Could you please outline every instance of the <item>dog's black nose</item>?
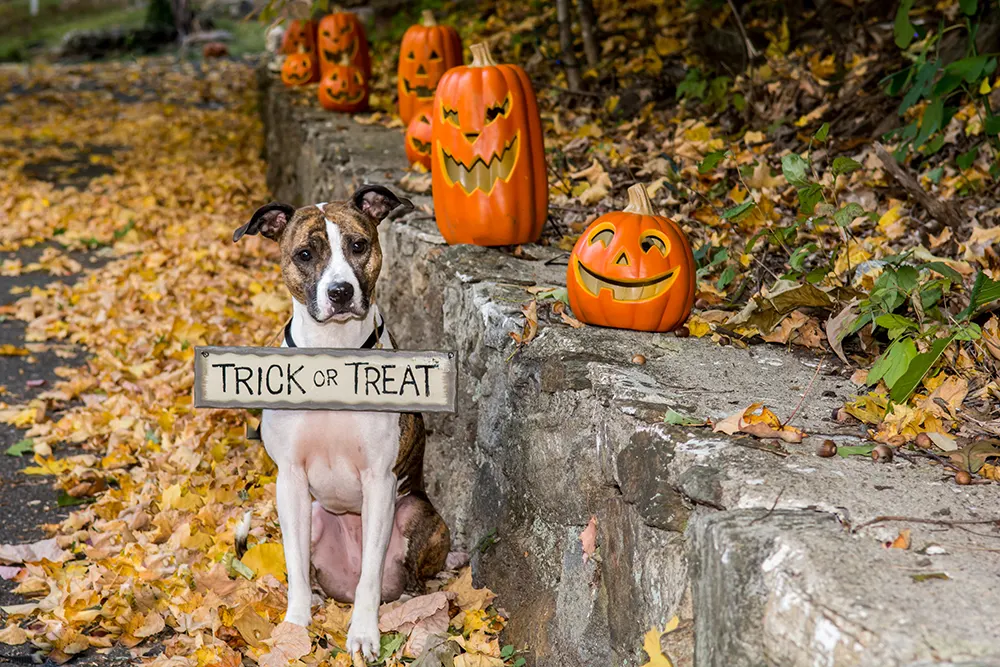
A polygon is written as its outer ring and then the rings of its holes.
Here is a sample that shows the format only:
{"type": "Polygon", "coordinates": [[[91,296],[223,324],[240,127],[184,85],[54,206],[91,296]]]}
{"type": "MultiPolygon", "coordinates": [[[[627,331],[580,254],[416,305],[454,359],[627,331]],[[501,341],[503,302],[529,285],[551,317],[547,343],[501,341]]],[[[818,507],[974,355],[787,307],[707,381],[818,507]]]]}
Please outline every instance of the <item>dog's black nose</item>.
{"type": "Polygon", "coordinates": [[[333,284],[328,291],[328,295],[330,300],[333,305],[343,307],[350,303],[354,294],[354,290],[351,284],[344,282],[333,284]]]}

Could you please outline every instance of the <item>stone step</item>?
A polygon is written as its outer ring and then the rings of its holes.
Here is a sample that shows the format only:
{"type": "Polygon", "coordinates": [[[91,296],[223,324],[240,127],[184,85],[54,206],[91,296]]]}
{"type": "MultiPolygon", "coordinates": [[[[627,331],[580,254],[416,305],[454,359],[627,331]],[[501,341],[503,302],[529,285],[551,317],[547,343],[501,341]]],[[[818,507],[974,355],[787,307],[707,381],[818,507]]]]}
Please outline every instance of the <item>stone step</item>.
{"type": "MultiPolygon", "coordinates": [[[[989,612],[1000,605],[997,525],[957,527],[911,521],[871,521],[886,514],[939,521],[976,520],[1000,516],[995,486],[956,487],[942,469],[898,458],[887,465],[860,459],[821,459],[812,454],[822,438],[857,445],[864,430],[832,420],[832,411],[856,390],[834,361],[774,346],[719,347],[712,341],[542,322],[537,337],[519,350],[510,335],[523,327],[522,306],[532,298],[525,287],[565,285],[565,252],[528,245],[520,258],[498,249],[445,245],[429,214],[431,198],[417,196],[415,212],[380,226],[384,258],[377,299],[401,347],[457,350],[460,370],[457,413],[431,416],[426,471],[429,492],[459,544],[472,550],[475,578],[497,591],[509,616],[508,641],[529,650],[530,663],[537,666],[643,665],[643,635],[678,615],[683,623],[662,643],[676,665],[1000,665],[1000,624],[989,612]],[[787,418],[812,383],[794,424],[813,436],[776,452],[756,439],[721,436],[703,428],[669,426],[662,421],[666,408],[698,417],[722,418],[758,400],[787,418]],[[585,563],[579,535],[596,516],[598,553],[585,563]],[[884,547],[905,527],[913,532],[909,551],[884,547]]],[[[294,105],[285,89],[262,70],[263,111],[267,133],[268,181],[276,199],[297,205],[342,198],[367,181],[395,186],[406,166],[401,132],[294,105]]]]}

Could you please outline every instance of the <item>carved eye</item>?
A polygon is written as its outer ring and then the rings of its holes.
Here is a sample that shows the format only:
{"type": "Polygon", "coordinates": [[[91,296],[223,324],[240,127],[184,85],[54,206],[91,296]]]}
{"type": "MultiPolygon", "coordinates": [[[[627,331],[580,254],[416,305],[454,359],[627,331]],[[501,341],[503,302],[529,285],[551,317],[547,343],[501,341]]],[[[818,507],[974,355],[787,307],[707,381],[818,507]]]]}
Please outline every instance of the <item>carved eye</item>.
{"type": "Polygon", "coordinates": [[[500,104],[495,104],[486,109],[486,123],[490,123],[502,116],[506,116],[510,106],[510,98],[508,97],[500,104]]]}
{"type": "Polygon", "coordinates": [[[614,238],[614,231],[610,229],[603,229],[594,234],[590,240],[591,245],[599,241],[606,249],[614,238]]]}
{"type": "Polygon", "coordinates": [[[430,60],[438,60],[441,58],[440,57],[436,50],[432,50],[429,57],[430,60]]]}
{"type": "Polygon", "coordinates": [[[354,76],[355,83],[359,86],[362,86],[364,82],[362,76],[359,72],[355,71],[354,76]]]}
{"type": "Polygon", "coordinates": [[[332,72],[331,75],[331,80],[335,81],[338,80],[338,75],[336,72],[332,72]]]}
{"type": "Polygon", "coordinates": [[[365,253],[368,249],[368,242],[362,239],[359,239],[352,242],[350,247],[352,252],[356,255],[361,255],[365,253]]]}
{"type": "Polygon", "coordinates": [[[664,257],[667,255],[667,248],[665,242],[657,236],[652,234],[648,234],[642,238],[640,242],[640,246],[644,252],[648,253],[653,247],[657,248],[664,257]]]}
{"type": "Polygon", "coordinates": [[[307,248],[298,251],[295,256],[298,261],[305,262],[310,262],[312,259],[312,255],[311,251],[307,248]]]}
{"type": "Polygon", "coordinates": [[[329,31],[327,30],[323,30],[322,33],[323,37],[328,38],[332,37],[331,36],[329,31]]]}
{"type": "Polygon", "coordinates": [[[407,59],[412,60],[416,59],[415,58],[415,55],[413,51],[411,51],[406,55],[407,59]]]}
{"type": "Polygon", "coordinates": [[[345,34],[351,32],[353,28],[353,24],[348,24],[341,28],[340,32],[341,34],[345,34]]]}
{"type": "Polygon", "coordinates": [[[442,106],[442,110],[443,120],[450,122],[456,127],[459,127],[459,115],[457,110],[449,109],[442,106]]]}
{"type": "Polygon", "coordinates": [[[422,114],[420,117],[420,122],[428,124],[430,124],[430,120],[426,117],[428,116],[422,114]]]}

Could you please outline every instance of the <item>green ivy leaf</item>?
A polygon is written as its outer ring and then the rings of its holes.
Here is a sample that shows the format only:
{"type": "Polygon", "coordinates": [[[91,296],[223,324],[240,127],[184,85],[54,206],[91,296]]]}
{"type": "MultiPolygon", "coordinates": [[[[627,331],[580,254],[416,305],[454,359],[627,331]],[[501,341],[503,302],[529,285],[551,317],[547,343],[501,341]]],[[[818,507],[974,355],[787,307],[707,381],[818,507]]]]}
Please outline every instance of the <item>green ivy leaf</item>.
{"type": "Polygon", "coordinates": [[[894,340],[904,333],[909,330],[918,330],[918,325],[914,321],[906,317],[895,314],[884,314],[876,317],[875,324],[884,328],[888,331],[889,338],[894,340]]]}
{"type": "Polygon", "coordinates": [[[894,36],[896,45],[903,50],[911,44],[915,33],[915,29],[909,18],[909,13],[915,0],[903,0],[900,5],[897,11],[894,24],[894,36]]]}
{"type": "Polygon", "coordinates": [[[972,165],[979,153],[981,144],[977,144],[975,147],[968,151],[963,153],[956,158],[956,163],[959,168],[963,170],[968,169],[972,165]]]}
{"type": "Polygon", "coordinates": [[[725,158],[728,153],[728,150],[719,150],[708,153],[698,167],[699,174],[704,174],[712,170],[725,158]]]}
{"type": "Polygon", "coordinates": [[[379,660],[384,661],[394,654],[405,642],[407,638],[405,634],[397,632],[398,633],[389,633],[381,635],[380,644],[379,660]]]}
{"type": "Polygon", "coordinates": [[[799,188],[797,192],[800,205],[800,210],[807,215],[812,215],[815,209],[817,203],[823,199],[823,195],[822,188],[817,184],[811,184],[805,187],[799,188]]]}
{"type": "Polygon", "coordinates": [[[736,272],[734,267],[730,265],[725,268],[716,284],[717,289],[724,290],[732,281],[735,278],[736,272]]]}
{"type": "Polygon", "coordinates": [[[705,424],[705,420],[699,420],[699,419],[687,416],[672,409],[668,408],[664,415],[664,423],[675,425],[692,426],[701,425],[705,424]]]}
{"type": "Polygon", "coordinates": [[[829,133],[830,125],[828,122],[825,122],[814,135],[814,139],[819,142],[825,142],[827,138],[829,133]]]}
{"type": "Polygon", "coordinates": [[[971,16],[977,13],[977,0],[959,0],[959,5],[963,13],[967,16],[971,16]]]}
{"type": "Polygon", "coordinates": [[[29,453],[33,453],[34,444],[33,439],[23,439],[7,448],[5,452],[6,455],[19,457],[29,453]]]}
{"type": "Polygon", "coordinates": [[[842,174],[849,174],[862,168],[862,165],[854,159],[847,157],[839,156],[834,159],[832,167],[832,172],[835,177],[842,174]]]}
{"type": "Polygon", "coordinates": [[[884,380],[890,391],[905,374],[915,358],[919,356],[914,340],[910,338],[903,338],[893,342],[877,360],[868,374],[866,384],[870,386],[876,385],[879,380],[884,380]]]}
{"type": "Polygon", "coordinates": [[[862,445],[858,446],[837,446],[837,454],[844,458],[851,456],[870,456],[871,452],[875,446],[873,445],[862,445]]]}
{"type": "Polygon", "coordinates": [[[989,116],[985,119],[984,128],[985,132],[989,135],[1000,135],[1000,116],[993,115],[995,116],[989,116]]]}
{"type": "Polygon", "coordinates": [[[846,227],[856,218],[864,215],[865,211],[859,204],[852,202],[846,205],[835,213],[834,212],[833,218],[836,224],[842,227],[846,227]]]}
{"type": "Polygon", "coordinates": [[[787,181],[792,184],[800,188],[809,186],[810,182],[807,176],[809,165],[808,161],[798,154],[793,153],[782,157],[782,171],[787,181]]]}
{"type": "Polygon", "coordinates": [[[970,305],[956,317],[960,320],[966,320],[973,316],[980,308],[994,301],[1000,300],[1000,281],[994,281],[984,274],[981,270],[977,275],[970,294],[970,305]]]}
{"type": "Polygon", "coordinates": [[[948,71],[959,76],[970,84],[976,83],[982,74],[989,56],[981,55],[955,61],[948,65],[948,71]]]}
{"type": "Polygon", "coordinates": [[[944,113],[944,100],[940,98],[935,98],[931,102],[923,111],[922,119],[919,133],[914,141],[914,146],[919,146],[925,143],[932,134],[940,129],[944,113]]]}
{"type": "Polygon", "coordinates": [[[902,403],[906,401],[953,340],[953,336],[935,340],[932,345],[931,350],[917,355],[909,364],[905,373],[890,387],[890,397],[894,403],[902,403]]]}
{"type": "Polygon", "coordinates": [[[728,209],[722,214],[722,218],[736,222],[743,220],[750,212],[757,203],[752,199],[747,199],[743,203],[728,209]]]}

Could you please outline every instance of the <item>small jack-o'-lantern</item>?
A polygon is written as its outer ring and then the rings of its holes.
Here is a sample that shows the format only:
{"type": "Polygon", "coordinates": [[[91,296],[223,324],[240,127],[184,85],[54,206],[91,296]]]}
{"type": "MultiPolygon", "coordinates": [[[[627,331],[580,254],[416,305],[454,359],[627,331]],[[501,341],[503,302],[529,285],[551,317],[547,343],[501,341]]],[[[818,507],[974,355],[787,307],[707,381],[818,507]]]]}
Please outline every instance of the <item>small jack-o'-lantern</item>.
{"type": "Polygon", "coordinates": [[[287,55],[281,69],[281,80],[288,86],[296,86],[310,83],[314,80],[315,66],[315,61],[313,56],[305,52],[287,55]]]}
{"type": "Polygon", "coordinates": [[[368,43],[364,27],[355,14],[347,12],[337,12],[323,17],[320,21],[317,30],[317,37],[321,74],[324,78],[332,68],[343,63],[346,58],[347,63],[357,67],[366,81],[371,78],[371,62],[368,43]]]}
{"type": "Polygon", "coordinates": [[[307,20],[292,20],[288,24],[282,40],[280,51],[281,54],[290,55],[298,53],[314,53],[316,40],[316,26],[314,22],[307,20]]]}
{"type": "Polygon", "coordinates": [[[405,148],[410,164],[420,163],[429,170],[431,166],[431,147],[432,127],[430,117],[433,110],[429,107],[425,107],[418,111],[409,124],[405,136],[405,148]]]}
{"type": "Polygon", "coordinates": [[[369,90],[368,82],[357,67],[346,65],[333,65],[320,82],[318,92],[320,104],[327,110],[343,112],[355,112],[365,110],[368,104],[369,90]]]}
{"type": "Polygon", "coordinates": [[[471,65],[457,67],[446,72],[439,83],[432,114],[432,178],[435,213],[440,232],[450,244],[465,243],[489,246],[528,243],[537,240],[547,216],[548,190],[541,123],[535,95],[525,72],[517,65],[495,64],[485,43],[472,45],[473,61],[471,65]]]}
{"type": "Polygon", "coordinates": [[[568,296],[574,315],[583,322],[603,326],[648,331],[667,332],[683,324],[689,315],[694,300],[696,281],[696,267],[689,242],[680,227],[668,218],[655,215],[644,185],[637,184],[628,189],[629,204],[623,211],[607,213],[593,222],[574,245],[567,272],[568,296]]]}
{"type": "Polygon", "coordinates": [[[405,123],[409,123],[420,107],[432,103],[437,86],[442,76],[448,69],[461,65],[463,61],[461,39],[453,27],[437,24],[431,11],[425,10],[422,16],[422,24],[409,27],[402,38],[397,74],[397,82],[400,116],[405,123]]]}

